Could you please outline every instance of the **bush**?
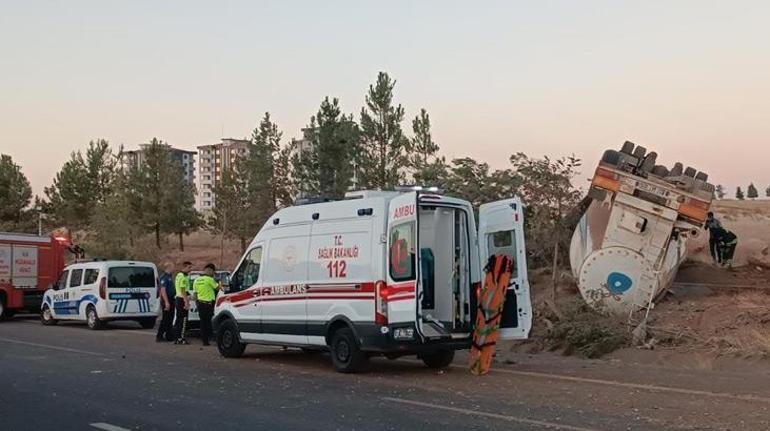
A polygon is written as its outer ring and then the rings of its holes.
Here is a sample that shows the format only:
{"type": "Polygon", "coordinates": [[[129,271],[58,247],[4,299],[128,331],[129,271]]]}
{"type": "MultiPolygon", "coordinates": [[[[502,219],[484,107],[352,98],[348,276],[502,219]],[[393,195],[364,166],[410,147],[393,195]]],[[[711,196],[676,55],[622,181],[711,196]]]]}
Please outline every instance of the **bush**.
{"type": "Polygon", "coordinates": [[[588,307],[583,301],[576,300],[562,307],[563,314],[548,332],[547,339],[550,350],[563,349],[564,355],[571,355],[576,353],[587,358],[597,358],[629,344],[630,339],[623,323],[614,318],[599,314],[588,307]]]}

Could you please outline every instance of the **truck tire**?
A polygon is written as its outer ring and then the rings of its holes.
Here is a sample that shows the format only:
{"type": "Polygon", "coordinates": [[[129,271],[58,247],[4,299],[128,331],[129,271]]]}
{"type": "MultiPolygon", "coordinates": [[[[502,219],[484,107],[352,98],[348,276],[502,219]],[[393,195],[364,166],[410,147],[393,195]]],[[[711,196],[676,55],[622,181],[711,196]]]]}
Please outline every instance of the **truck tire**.
{"type": "Polygon", "coordinates": [[[693,168],[689,166],[684,170],[684,176],[691,177],[689,178],[694,178],[696,174],[696,170],[693,168]]]}
{"type": "Polygon", "coordinates": [[[86,310],[86,322],[89,329],[94,330],[98,330],[102,329],[104,325],[103,321],[99,317],[97,311],[93,305],[89,305],[86,310]]]}
{"type": "Polygon", "coordinates": [[[432,369],[442,369],[446,368],[450,366],[454,358],[455,354],[455,350],[438,350],[440,351],[433,352],[429,354],[424,354],[420,356],[420,358],[426,366],[432,369]]]}
{"type": "Polygon", "coordinates": [[[240,341],[237,327],[233,321],[228,319],[223,322],[216,333],[217,346],[218,350],[223,357],[230,358],[240,357],[244,352],[246,345],[240,341]]]}
{"type": "Polygon", "coordinates": [[[657,153],[653,152],[650,152],[644,159],[641,165],[641,170],[650,174],[655,166],[655,165],[657,157],[657,153]]]}
{"type": "Polygon", "coordinates": [[[635,144],[629,141],[625,141],[622,145],[620,152],[630,155],[632,155],[634,148],[635,144]]]}
{"type": "Polygon", "coordinates": [[[333,365],[336,371],[344,373],[354,373],[362,371],[368,363],[368,357],[359,347],[353,332],[349,327],[343,327],[336,330],[332,336],[330,348],[333,365]]]}
{"type": "Polygon", "coordinates": [[[646,148],[642,146],[638,145],[637,145],[633,152],[633,156],[641,160],[645,156],[646,152],[646,148]]]}
{"type": "Polygon", "coordinates": [[[138,320],[138,322],[144,330],[145,329],[150,329],[154,328],[156,321],[156,317],[151,317],[153,318],[146,318],[138,320]]]}
{"type": "Polygon", "coordinates": [[[667,168],[665,166],[661,165],[656,165],[653,169],[651,173],[656,176],[664,178],[668,176],[669,172],[667,168]]]}
{"type": "Polygon", "coordinates": [[[703,172],[698,172],[695,177],[696,180],[698,180],[706,182],[708,179],[708,174],[707,174],[703,172]]]}
{"type": "Polygon", "coordinates": [[[612,150],[606,150],[603,155],[601,161],[607,164],[615,166],[619,164],[620,158],[620,154],[618,151],[612,150]]]}
{"type": "Polygon", "coordinates": [[[55,325],[59,322],[57,320],[53,318],[50,308],[46,305],[41,311],[41,323],[46,326],[50,326],[55,325]]]}
{"type": "Polygon", "coordinates": [[[683,166],[681,162],[676,162],[669,173],[669,176],[676,177],[681,176],[683,171],[683,166]]]}

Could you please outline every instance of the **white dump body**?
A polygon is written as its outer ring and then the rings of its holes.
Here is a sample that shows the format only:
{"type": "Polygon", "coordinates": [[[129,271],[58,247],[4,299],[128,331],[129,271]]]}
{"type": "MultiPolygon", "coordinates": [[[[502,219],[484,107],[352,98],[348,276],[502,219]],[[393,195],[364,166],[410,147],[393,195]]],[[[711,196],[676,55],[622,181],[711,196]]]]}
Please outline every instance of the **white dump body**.
{"type": "Polygon", "coordinates": [[[644,308],[672,284],[679,266],[686,257],[686,241],[698,234],[710,205],[713,187],[702,179],[695,179],[691,176],[667,176],[667,172],[659,169],[649,172],[643,170],[644,151],[640,157],[610,150],[606,153],[593,178],[589,195],[591,201],[578,223],[573,234],[570,249],[570,264],[582,297],[593,309],[612,314],[627,314],[644,308]]]}

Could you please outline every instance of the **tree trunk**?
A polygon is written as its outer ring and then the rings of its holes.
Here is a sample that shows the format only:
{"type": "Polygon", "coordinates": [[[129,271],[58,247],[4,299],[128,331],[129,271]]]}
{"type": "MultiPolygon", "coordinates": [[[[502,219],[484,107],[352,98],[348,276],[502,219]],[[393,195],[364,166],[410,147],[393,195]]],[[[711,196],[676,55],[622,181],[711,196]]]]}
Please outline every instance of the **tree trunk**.
{"type": "Polygon", "coordinates": [[[155,235],[156,245],[159,250],[161,248],[161,244],[160,227],[159,223],[156,223],[155,226],[155,235]]]}
{"type": "Polygon", "coordinates": [[[556,287],[557,283],[558,263],[559,244],[559,240],[558,235],[554,245],[553,256],[552,275],[551,300],[555,307],[556,301],[556,287]]]}
{"type": "Polygon", "coordinates": [[[224,254],[224,243],[225,233],[227,229],[227,211],[223,212],[223,223],[221,236],[220,241],[220,261],[219,263],[220,267],[223,266],[224,254]]]}
{"type": "Polygon", "coordinates": [[[246,238],[242,237],[240,238],[241,250],[241,254],[245,253],[247,245],[246,240],[246,238]]]}
{"type": "Polygon", "coordinates": [[[184,251],[184,247],[183,238],[184,234],[181,232],[178,233],[179,245],[179,249],[182,253],[184,251]]]}

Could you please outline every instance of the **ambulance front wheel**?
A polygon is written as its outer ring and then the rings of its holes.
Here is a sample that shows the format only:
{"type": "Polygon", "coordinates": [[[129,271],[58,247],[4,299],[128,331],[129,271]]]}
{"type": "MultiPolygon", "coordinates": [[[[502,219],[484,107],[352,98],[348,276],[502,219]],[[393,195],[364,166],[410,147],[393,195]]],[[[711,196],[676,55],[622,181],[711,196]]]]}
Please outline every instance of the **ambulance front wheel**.
{"type": "Polygon", "coordinates": [[[221,355],[228,358],[240,357],[244,352],[246,345],[240,342],[237,327],[232,320],[225,320],[221,325],[217,333],[217,347],[221,355]]]}
{"type": "Polygon", "coordinates": [[[355,373],[363,370],[368,362],[368,356],[359,347],[353,332],[349,327],[341,327],[335,331],[332,336],[330,348],[333,365],[338,372],[347,373],[355,373]]]}
{"type": "Polygon", "coordinates": [[[57,324],[58,322],[57,320],[53,318],[52,313],[49,307],[46,305],[41,312],[41,323],[44,325],[48,326],[57,324]]]}
{"type": "Polygon", "coordinates": [[[434,369],[442,369],[446,368],[450,366],[454,358],[455,354],[455,350],[440,350],[433,353],[420,355],[420,358],[427,367],[434,369]]]}
{"type": "Polygon", "coordinates": [[[94,330],[98,330],[103,328],[103,323],[99,317],[95,308],[93,305],[89,305],[86,311],[86,322],[89,329],[94,330]]]}

